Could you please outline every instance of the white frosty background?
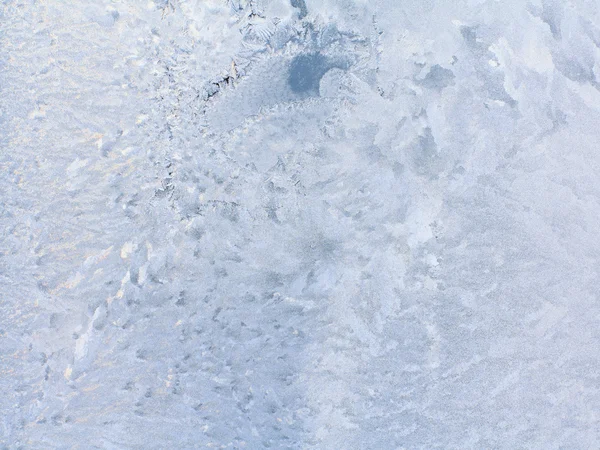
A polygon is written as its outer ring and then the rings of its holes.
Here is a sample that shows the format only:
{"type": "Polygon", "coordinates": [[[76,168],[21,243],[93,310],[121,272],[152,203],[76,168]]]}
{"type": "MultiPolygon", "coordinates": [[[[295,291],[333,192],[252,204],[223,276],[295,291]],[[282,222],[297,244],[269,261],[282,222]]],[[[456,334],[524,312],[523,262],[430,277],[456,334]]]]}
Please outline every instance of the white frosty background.
{"type": "Polygon", "coordinates": [[[600,4],[596,1],[368,0],[1,0],[0,5],[0,442],[3,449],[545,449],[600,449],[600,318],[598,261],[600,253],[600,4]]]}

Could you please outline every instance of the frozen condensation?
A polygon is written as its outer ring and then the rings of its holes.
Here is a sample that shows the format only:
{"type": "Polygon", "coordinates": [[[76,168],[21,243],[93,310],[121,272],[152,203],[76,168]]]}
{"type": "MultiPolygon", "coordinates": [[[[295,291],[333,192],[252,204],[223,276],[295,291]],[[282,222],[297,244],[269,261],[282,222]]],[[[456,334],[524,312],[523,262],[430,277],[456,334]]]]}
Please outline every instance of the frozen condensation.
{"type": "Polygon", "coordinates": [[[410,0],[3,0],[0,5],[0,449],[308,449],[322,450],[503,449],[600,449],[600,300],[598,295],[600,246],[600,4],[594,1],[514,0],[410,0]]]}

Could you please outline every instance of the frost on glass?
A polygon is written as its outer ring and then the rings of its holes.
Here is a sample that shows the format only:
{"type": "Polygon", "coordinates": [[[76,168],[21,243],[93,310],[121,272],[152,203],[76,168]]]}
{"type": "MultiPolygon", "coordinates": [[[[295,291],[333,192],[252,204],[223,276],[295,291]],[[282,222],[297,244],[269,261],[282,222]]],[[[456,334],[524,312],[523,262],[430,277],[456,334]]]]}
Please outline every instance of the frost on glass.
{"type": "Polygon", "coordinates": [[[225,448],[274,449],[597,448],[599,441],[596,421],[598,356],[597,298],[599,123],[598,64],[600,17],[592,1],[493,2],[321,0],[269,0],[39,1],[7,0],[0,9],[0,449],[96,448],[101,449],[225,448]]]}

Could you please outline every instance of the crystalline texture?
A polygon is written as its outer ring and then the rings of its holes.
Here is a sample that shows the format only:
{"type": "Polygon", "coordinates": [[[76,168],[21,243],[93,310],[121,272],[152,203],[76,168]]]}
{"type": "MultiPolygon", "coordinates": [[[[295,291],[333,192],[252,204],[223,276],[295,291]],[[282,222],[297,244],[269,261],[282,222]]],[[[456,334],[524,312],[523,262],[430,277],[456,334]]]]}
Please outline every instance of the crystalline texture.
{"type": "Polygon", "coordinates": [[[263,0],[37,1],[5,0],[0,6],[0,436],[1,449],[197,449],[517,449],[598,448],[598,282],[600,188],[598,63],[600,43],[600,14],[594,2],[522,1],[263,0]]]}

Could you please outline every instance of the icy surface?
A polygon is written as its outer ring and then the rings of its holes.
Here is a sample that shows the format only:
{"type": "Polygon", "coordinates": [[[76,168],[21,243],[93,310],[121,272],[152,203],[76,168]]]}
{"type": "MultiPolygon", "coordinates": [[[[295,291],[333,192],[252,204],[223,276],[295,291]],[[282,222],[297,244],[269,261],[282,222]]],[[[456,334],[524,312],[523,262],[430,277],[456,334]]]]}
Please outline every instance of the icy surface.
{"type": "Polygon", "coordinates": [[[3,0],[0,4],[0,448],[5,449],[522,449],[600,449],[600,3],[588,0],[376,0],[3,0]]]}

